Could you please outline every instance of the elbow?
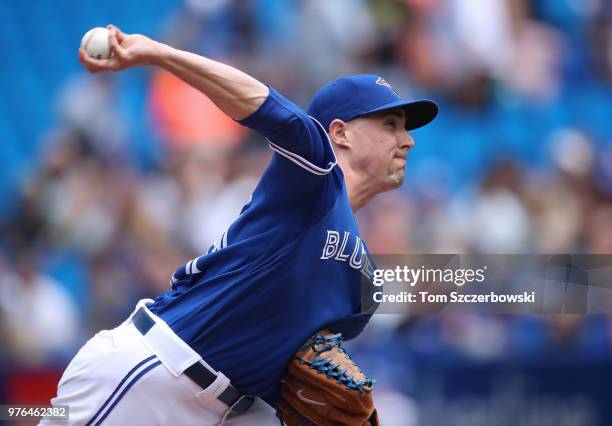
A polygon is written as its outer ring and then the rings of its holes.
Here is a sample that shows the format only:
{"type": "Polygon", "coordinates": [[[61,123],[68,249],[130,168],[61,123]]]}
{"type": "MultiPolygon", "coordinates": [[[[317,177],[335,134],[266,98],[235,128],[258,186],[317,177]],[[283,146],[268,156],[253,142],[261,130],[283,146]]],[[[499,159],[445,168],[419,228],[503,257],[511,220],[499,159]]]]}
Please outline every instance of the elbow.
{"type": "Polygon", "coordinates": [[[239,99],[232,103],[237,107],[233,111],[228,108],[228,115],[235,120],[240,121],[249,117],[255,113],[264,103],[270,94],[268,86],[261,84],[262,87],[258,87],[246,97],[239,99]]]}

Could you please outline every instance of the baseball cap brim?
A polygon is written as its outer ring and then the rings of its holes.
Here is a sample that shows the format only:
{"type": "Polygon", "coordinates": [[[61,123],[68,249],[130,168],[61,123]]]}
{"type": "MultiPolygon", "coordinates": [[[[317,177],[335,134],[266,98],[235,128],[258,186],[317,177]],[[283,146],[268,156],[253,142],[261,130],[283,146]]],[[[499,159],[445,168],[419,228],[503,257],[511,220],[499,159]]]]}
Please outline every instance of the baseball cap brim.
{"type": "Polygon", "coordinates": [[[359,114],[361,116],[396,108],[403,108],[406,116],[406,130],[413,130],[421,127],[431,122],[438,115],[438,106],[432,101],[428,100],[408,101],[398,100],[378,107],[359,114]]]}

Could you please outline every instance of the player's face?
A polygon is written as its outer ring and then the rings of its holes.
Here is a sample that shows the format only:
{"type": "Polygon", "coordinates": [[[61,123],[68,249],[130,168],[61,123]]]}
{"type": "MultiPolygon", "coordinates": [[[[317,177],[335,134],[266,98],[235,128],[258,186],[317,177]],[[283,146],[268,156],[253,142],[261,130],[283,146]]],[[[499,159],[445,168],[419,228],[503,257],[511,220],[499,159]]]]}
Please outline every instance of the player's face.
{"type": "Polygon", "coordinates": [[[370,114],[366,116],[351,120],[350,132],[351,144],[353,148],[352,159],[353,165],[368,176],[371,182],[379,186],[381,191],[385,191],[399,187],[403,183],[408,151],[414,145],[414,141],[405,128],[405,114],[403,109],[394,109],[377,113],[370,114]]]}

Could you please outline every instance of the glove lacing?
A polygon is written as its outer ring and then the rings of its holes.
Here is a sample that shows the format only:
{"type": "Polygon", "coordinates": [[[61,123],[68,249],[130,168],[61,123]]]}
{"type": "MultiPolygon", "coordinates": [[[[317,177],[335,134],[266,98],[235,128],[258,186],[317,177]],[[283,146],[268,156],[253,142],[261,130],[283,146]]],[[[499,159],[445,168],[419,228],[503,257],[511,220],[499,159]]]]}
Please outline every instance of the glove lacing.
{"type": "MultiPolygon", "coordinates": [[[[367,388],[371,388],[375,381],[374,379],[357,380],[353,375],[347,374],[347,368],[340,368],[340,362],[333,363],[332,357],[322,358],[321,354],[337,347],[339,352],[343,353],[345,357],[359,372],[363,374],[343,348],[342,343],[343,339],[341,333],[332,335],[324,336],[318,334],[304,344],[299,351],[302,351],[311,346],[316,355],[312,362],[310,363],[309,368],[316,370],[318,374],[324,373],[329,377],[335,379],[338,384],[346,385],[348,390],[354,390],[363,393],[367,388]],[[317,348],[316,345],[323,345],[317,348]]],[[[301,365],[306,363],[304,360],[298,360],[301,365]]]]}

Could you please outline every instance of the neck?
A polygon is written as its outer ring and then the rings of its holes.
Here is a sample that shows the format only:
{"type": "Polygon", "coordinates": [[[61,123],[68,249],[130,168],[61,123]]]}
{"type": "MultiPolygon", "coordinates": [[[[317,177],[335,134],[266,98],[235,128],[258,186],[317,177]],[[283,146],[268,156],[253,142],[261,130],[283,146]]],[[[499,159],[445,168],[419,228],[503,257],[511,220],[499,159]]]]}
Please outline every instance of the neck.
{"type": "Polygon", "coordinates": [[[348,164],[340,164],[345,178],[345,182],[350,203],[353,212],[356,212],[370,202],[374,196],[375,196],[381,191],[377,191],[373,181],[366,176],[358,173],[350,168],[348,164]]]}

